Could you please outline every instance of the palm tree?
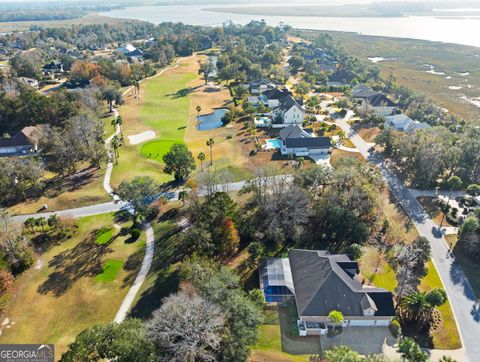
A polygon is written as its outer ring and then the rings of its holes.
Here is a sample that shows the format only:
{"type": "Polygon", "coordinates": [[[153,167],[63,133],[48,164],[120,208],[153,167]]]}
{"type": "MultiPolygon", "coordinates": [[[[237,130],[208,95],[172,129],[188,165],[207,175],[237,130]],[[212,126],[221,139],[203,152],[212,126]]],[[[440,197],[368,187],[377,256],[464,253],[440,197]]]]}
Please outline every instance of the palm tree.
{"type": "Polygon", "coordinates": [[[200,113],[202,109],[200,105],[197,105],[196,109],[197,113],[197,126],[198,128],[200,123],[199,118],[199,113],[200,113]]]}
{"type": "Polygon", "coordinates": [[[34,228],[36,225],[36,219],[32,217],[31,217],[26,220],[25,219],[24,225],[27,227],[31,228],[32,233],[34,232],[34,228]]]}
{"type": "Polygon", "coordinates": [[[119,152],[118,150],[121,144],[120,141],[120,139],[115,135],[112,139],[111,144],[114,152],[113,152],[115,159],[115,164],[118,164],[119,152]]]}
{"type": "Polygon", "coordinates": [[[202,152],[200,152],[197,157],[200,160],[201,164],[201,169],[203,172],[203,161],[204,161],[206,157],[204,153],[202,152]]]}
{"type": "Polygon", "coordinates": [[[121,116],[119,115],[120,116],[116,117],[116,125],[120,126],[119,127],[121,138],[122,140],[123,138],[123,130],[122,126],[123,124],[123,120],[121,116]]]}
{"type": "Polygon", "coordinates": [[[140,82],[138,80],[134,80],[133,82],[132,80],[132,84],[135,90],[136,98],[139,99],[140,91],[140,82]]]}
{"type": "Polygon", "coordinates": [[[42,232],[46,232],[45,231],[44,227],[47,225],[47,221],[44,217],[40,217],[40,218],[35,219],[35,222],[36,226],[41,226],[42,230],[42,232]]]}
{"type": "Polygon", "coordinates": [[[111,120],[111,124],[114,129],[114,133],[116,133],[116,128],[117,122],[116,118],[114,118],[111,120]]]}
{"type": "Polygon", "coordinates": [[[402,313],[404,313],[407,319],[411,320],[416,319],[419,325],[429,319],[431,316],[433,309],[432,305],[428,301],[426,293],[420,292],[414,292],[402,298],[399,305],[401,309],[402,313]]]}
{"type": "Polygon", "coordinates": [[[206,144],[210,149],[210,166],[213,165],[213,157],[212,152],[213,146],[215,142],[213,138],[209,138],[206,143],[206,144]]]}

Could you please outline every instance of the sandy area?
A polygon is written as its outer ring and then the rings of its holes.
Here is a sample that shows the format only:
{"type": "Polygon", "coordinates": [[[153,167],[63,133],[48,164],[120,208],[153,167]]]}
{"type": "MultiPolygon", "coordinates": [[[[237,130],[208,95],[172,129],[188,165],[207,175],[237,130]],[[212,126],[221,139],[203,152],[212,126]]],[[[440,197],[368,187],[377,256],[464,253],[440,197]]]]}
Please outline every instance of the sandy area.
{"type": "Polygon", "coordinates": [[[128,141],[129,139],[130,144],[134,145],[139,144],[144,142],[155,138],[156,136],[155,132],[153,131],[147,131],[137,134],[128,136],[128,141]]]}

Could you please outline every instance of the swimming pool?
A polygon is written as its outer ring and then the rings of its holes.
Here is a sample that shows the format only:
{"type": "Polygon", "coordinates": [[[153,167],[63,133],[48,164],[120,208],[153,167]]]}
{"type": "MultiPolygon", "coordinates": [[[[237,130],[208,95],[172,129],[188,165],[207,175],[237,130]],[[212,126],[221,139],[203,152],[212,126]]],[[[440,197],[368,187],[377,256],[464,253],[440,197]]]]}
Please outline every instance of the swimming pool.
{"type": "Polygon", "coordinates": [[[266,144],[264,145],[264,149],[280,149],[282,146],[282,141],[279,139],[268,139],[267,141],[266,139],[266,144]]]}

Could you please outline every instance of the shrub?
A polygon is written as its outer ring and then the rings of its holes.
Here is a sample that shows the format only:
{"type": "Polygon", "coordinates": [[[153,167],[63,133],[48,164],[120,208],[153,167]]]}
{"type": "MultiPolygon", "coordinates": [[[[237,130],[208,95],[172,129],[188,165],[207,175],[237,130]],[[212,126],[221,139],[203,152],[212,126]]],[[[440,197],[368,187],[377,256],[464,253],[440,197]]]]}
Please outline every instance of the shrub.
{"type": "Polygon", "coordinates": [[[5,270],[0,270],[0,295],[2,295],[10,291],[13,286],[14,278],[12,274],[9,271],[5,270]]]}
{"type": "Polygon", "coordinates": [[[397,319],[393,319],[391,324],[390,324],[389,328],[392,334],[395,338],[398,338],[401,334],[401,326],[397,319]]]}
{"type": "Polygon", "coordinates": [[[132,239],[136,240],[140,237],[141,233],[141,230],[137,228],[133,228],[132,230],[131,228],[130,234],[132,239]]]}
{"type": "Polygon", "coordinates": [[[355,244],[351,244],[348,249],[348,253],[352,256],[352,258],[356,260],[360,258],[362,255],[363,254],[361,245],[354,243],[355,244]]]}

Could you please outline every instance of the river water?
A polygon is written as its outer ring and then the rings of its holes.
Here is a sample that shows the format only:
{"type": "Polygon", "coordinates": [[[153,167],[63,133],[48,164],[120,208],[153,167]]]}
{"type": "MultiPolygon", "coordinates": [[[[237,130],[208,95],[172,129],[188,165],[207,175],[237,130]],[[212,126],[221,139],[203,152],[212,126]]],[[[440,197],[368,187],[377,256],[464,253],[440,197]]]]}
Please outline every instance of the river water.
{"type": "MultiPolygon", "coordinates": [[[[480,16],[459,16],[453,17],[431,16],[411,16],[388,18],[353,18],[331,17],[285,16],[248,15],[243,14],[223,13],[209,11],[209,8],[220,7],[211,5],[184,5],[182,6],[142,6],[125,8],[102,13],[101,15],[118,18],[136,19],[151,22],[157,24],[163,22],[181,22],[193,25],[217,26],[229,20],[242,25],[252,20],[259,20],[264,19],[269,25],[287,24],[297,28],[319,30],[346,31],[370,35],[418,39],[468,45],[480,47],[480,16]]],[[[240,5],[230,5],[235,8],[240,5]]],[[[228,7],[222,4],[222,8],[228,7]]]]}

